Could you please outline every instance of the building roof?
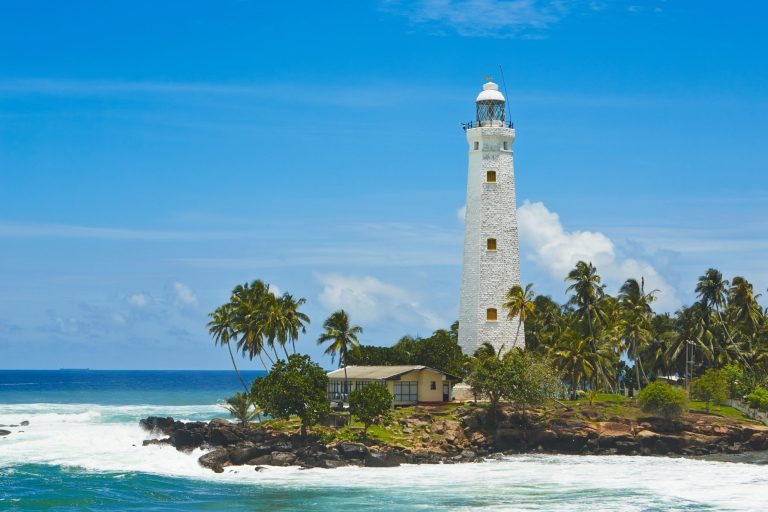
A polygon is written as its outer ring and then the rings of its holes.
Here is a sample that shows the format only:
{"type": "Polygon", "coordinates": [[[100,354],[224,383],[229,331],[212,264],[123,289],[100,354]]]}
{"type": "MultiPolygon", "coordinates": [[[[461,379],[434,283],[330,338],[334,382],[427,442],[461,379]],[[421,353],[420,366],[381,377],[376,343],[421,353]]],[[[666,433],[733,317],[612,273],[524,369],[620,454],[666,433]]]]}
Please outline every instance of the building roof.
{"type": "Polygon", "coordinates": [[[489,81],[483,85],[483,91],[479,93],[476,99],[476,102],[483,101],[506,101],[503,95],[498,89],[498,84],[489,81]]]}
{"type": "MultiPolygon", "coordinates": [[[[393,379],[409,372],[427,369],[453,378],[454,377],[442,371],[421,365],[401,365],[397,366],[350,366],[346,367],[346,378],[351,379],[361,379],[384,380],[393,379]]],[[[345,379],[345,369],[341,368],[327,373],[328,378],[345,379]]]]}

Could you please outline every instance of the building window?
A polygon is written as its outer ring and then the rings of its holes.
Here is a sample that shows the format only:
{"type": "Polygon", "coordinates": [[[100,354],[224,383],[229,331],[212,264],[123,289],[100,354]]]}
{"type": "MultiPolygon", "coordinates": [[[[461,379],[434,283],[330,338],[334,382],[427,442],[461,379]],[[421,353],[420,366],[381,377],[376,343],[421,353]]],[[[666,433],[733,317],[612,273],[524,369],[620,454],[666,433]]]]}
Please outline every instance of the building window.
{"type": "Polygon", "coordinates": [[[487,239],[487,250],[490,251],[496,251],[497,249],[497,242],[495,238],[491,238],[487,239]]]}
{"type": "Polygon", "coordinates": [[[487,321],[497,321],[497,309],[493,308],[488,308],[486,312],[486,317],[487,321]]]}
{"type": "Polygon", "coordinates": [[[480,143],[477,141],[475,141],[474,144],[474,150],[479,150],[480,148],[480,143]]]}
{"type": "Polygon", "coordinates": [[[496,171],[487,171],[486,178],[486,182],[489,183],[496,183],[496,171]]]}
{"type": "Polygon", "coordinates": [[[507,141],[503,141],[503,150],[507,151],[509,148],[508,143],[507,141]]]}
{"type": "Polygon", "coordinates": [[[431,381],[430,386],[430,390],[435,390],[437,389],[436,385],[436,381],[431,381]]]}
{"type": "Polygon", "coordinates": [[[394,384],[394,403],[418,403],[418,382],[414,381],[396,381],[394,384]]]}

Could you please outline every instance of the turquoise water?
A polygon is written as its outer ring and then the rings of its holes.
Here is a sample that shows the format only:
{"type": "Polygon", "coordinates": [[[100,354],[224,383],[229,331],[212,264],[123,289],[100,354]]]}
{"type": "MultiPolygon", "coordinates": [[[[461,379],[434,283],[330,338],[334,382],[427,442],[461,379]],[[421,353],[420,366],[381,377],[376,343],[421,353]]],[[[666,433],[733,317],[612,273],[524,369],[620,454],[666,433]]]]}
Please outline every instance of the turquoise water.
{"type": "Polygon", "coordinates": [[[0,510],[428,510],[620,510],[632,511],[675,510],[761,510],[768,505],[768,466],[666,458],[547,456],[518,456],[480,464],[302,470],[295,468],[269,468],[259,473],[244,465],[217,475],[197,465],[201,450],[187,455],[166,446],[140,446],[149,435],[138,427],[137,420],[151,413],[187,419],[208,419],[224,415],[219,400],[238,389],[238,382],[231,372],[0,372],[0,424],[17,424],[25,419],[31,423],[25,427],[5,427],[13,433],[0,439],[0,510]]]}

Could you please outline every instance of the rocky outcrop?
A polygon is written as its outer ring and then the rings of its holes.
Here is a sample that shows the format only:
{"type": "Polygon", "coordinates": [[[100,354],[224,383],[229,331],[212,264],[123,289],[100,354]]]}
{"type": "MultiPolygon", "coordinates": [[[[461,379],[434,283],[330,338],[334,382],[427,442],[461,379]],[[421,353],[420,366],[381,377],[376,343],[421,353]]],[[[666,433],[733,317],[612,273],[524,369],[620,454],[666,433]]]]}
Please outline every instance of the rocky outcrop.
{"type": "Polygon", "coordinates": [[[768,427],[702,414],[691,415],[674,422],[648,418],[635,419],[613,416],[596,409],[586,409],[580,412],[543,410],[521,412],[512,408],[502,409],[496,418],[491,418],[483,408],[467,406],[445,412],[436,413],[420,412],[399,420],[396,426],[399,434],[408,437],[407,445],[375,442],[363,443],[335,440],[326,444],[317,436],[301,436],[261,425],[241,426],[223,419],[184,423],[171,418],[151,417],[141,420],[140,424],[154,435],[144,445],[170,445],[183,452],[201,448],[209,451],[199,458],[200,465],[220,473],[228,466],[251,465],[259,468],[266,465],[332,468],[345,466],[392,467],[404,464],[452,463],[481,461],[498,454],[542,452],[547,453],[649,455],[677,454],[686,456],[739,453],[752,450],[768,450],[768,427]]]}

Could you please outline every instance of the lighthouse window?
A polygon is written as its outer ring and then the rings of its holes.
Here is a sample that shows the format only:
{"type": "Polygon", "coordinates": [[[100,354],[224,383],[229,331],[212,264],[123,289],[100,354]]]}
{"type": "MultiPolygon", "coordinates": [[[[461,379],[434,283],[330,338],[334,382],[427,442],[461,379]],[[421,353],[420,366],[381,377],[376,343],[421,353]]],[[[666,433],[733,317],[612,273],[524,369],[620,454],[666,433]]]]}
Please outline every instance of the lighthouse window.
{"type": "Polygon", "coordinates": [[[496,171],[487,171],[486,180],[487,183],[496,183],[496,171]]]}
{"type": "Polygon", "coordinates": [[[505,151],[509,149],[508,147],[508,143],[509,142],[505,141],[503,143],[503,150],[505,150],[505,151]]]}
{"type": "Polygon", "coordinates": [[[474,144],[474,150],[479,150],[480,148],[480,143],[477,141],[475,141],[474,144]]]}
{"type": "Polygon", "coordinates": [[[488,308],[486,311],[486,317],[487,321],[497,321],[497,309],[495,308],[488,308]]]}
{"type": "Polygon", "coordinates": [[[495,238],[491,238],[487,239],[487,250],[490,251],[496,251],[497,249],[497,242],[495,238]]]}

